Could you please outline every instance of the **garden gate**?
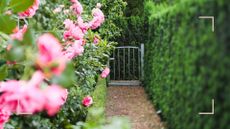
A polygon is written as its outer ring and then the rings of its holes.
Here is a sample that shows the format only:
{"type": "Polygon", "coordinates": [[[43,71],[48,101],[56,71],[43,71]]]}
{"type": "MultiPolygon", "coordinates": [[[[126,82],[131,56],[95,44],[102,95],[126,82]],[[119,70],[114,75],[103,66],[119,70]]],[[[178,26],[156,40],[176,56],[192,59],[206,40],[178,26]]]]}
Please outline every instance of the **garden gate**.
{"type": "Polygon", "coordinates": [[[143,78],[144,54],[144,44],[140,44],[142,45],[140,47],[134,46],[124,46],[116,47],[109,61],[109,66],[111,70],[111,72],[109,78],[109,85],[140,85],[143,78]]]}

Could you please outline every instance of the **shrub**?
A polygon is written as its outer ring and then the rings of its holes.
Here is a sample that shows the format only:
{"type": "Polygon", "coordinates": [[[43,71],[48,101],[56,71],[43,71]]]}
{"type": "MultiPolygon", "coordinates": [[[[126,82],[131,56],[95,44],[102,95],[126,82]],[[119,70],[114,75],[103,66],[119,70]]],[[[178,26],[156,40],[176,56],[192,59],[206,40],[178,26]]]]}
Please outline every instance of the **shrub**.
{"type": "MultiPolygon", "coordinates": [[[[102,26],[98,29],[96,31],[100,33],[101,37],[110,41],[114,41],[118,36],[120,36],[122,31],[123,31],[122,27],[119,26],[120,22],[119,22],[124,16],[124,11],[126,4],[123,0],[79,0],[83,5],[84,10],[84,14],[87,14],[84,18],[88,19],[91,18],[89,14],[91,14],[91,10],[95,7],[97,3],[101,3],[102,7],[101,8],[104,13],[105,17],[105,21],[102,26]]],[[[41,9],[38,10],[38,13],[33,20],[34,25],[35,24],[36,28],[42,31],[46,31],[48,30],[56,33],[60,31],[61,30],[56,30],[58,29],[53,27],[55,26],[59,26],[63,24],[63,19],[64,19],[69,16],[67,15],[59,15],[59,13],[54,13],[53,11],[61,5],[65,5],[65,6],[62,11],[67,10],[68,10],[68,6],[70,5],[70,0],[52,0],[48,1],[44,0],[41,0],[41,9]]]]}
{"type": "Polygon", "coordinates": [[[159,3],[149,2],[145,3],[145,7],[149,22],[148,44],[146,42],[145,61],[145,87],[151,98],[156,105],[158,109],[162,110],[163,119],[167,122],[169,129],[225,129],[230,128],[229,122],[230,118],[230,114],[229,91],[230,93],[229,82],[230,75],[229,66],[230,62],[229,51],[229,43],[230,33],[228,12],[230,7],[227,1],[221,0],[217,1],[213,0],[181,0],[170,4],[163,2],[159,3]],[[210,15],[215,17],[215,32],[212,32],[210,20],[198,19],[203,15],[210,15]],[[215,115],[199,115],[198,112],[211,111],[211,100],[215,98],[215,115]]]}
{"type": "MultiPolygon", "coordinates": [[[[42,128],[46,129],[69,128],[80,120],[84,121],[87,113],[87,108],[82,105],[82,99],[93,92],[95,87],[98,74],[105,68],[109,55],[115,44],[102,39],[99,34],[98,30],[92,30],[80,28],[80,25],[76,23],[77,16],[71,12],[64,14],[65,12],[56,14],[52,8],[68,8],[71,4],[69,0],[62,1],[64,5],[60,5],[60,3],[52,3],[53,1],[47,1],[41,0],[41,8],[35,18],[28,19],[26,18],[19,19],[17,13],[23,11],[29,7],[34,11],[23,14],[32,17],[37,9],[37,4],[27,0],[18,2],[14,0],[9,1],[5,0],[0,2],[0,40],[1,64],[0,68],[1,72],[0,81],[1,85],[9,80],[20,80],[19,87],[29,80],[34,72],[40,71],[45,77],[37,85],[35,90],[44,91],[52,84],[63,86],[69,89],[68,99],[58,97],[61,99],[65,99],[65,105],[62,104],[62,110],[58,114],[50,116],[43,112],[36,114],[26,116],[22,115],[18,116],[14,114],[16,112],[12,111],[10,122],[6,124],[5,128],[42,128]],[[63,39],[63,32],[68,31],[63,23],[66,18],[72,19],[74,24],[72,27],[75,29],[78,27],[78,31],[85,34],[79,39],[80,34],[71,32],[77,37],[63,39]],[[73,46],[75,50],[74,57],[64,57],[69,47],[73,46]],[[51,34],[47,34],[40,36],[36,42],[35,41],[39,35],[46,32],[50,32],[57,36],[60,40],[60,43],[51,34]],[[29,28],[18,30],[22,24],[29,24],[29,28]],[[14,12],[7,12],[9,8],[14,12]],[[16,34],[12,35],[13,28],[16,34]],[[18,25],[18,29],[14,28],[18,25]],[[64,63],[66,67],[62,67],[64,63]],[[35,4],[35,7],[30,5],[35,4]],[[87,30],[87,33],[82,32],[87,30]],[[61,73],[56,73],[61,71],[61,73]]],[[[93,23],[89,25],[91,29],[96,29],[103,21],[104,16],[98,6],[95,12],[100,13],[100,23],[98,24],[93,23]]],[[[91,21],[93,17],[98,19],[99,15],[86,14],[90,11],[84,11],[87,12],[81,15],[84,19],[84,21],[91,21]]],[[[51,97],[57,97],[54,94],[58,92],[52,90],[46,93],[46,96],[51,97]]],[[[0,129],[8,119],[4,117],[4,121],[0,123],[0,129]]],[[[1,90],[1,100],[5,99],[3,95],[6,93],[1,90]]],[[[33,113],[38,113],[35,109],[33,113]]],[[[33,81],[37,81],[36,77],[33,81]]],[[[66,89],[64,94],[67,94],[66,89]]]]}
{"type": "Polygon", "coordinates": [[[122,17],[120,21],[119,22],[119,26],[124,29],[123,30],[121,33],[121,35],[116,39],[114,40],[118,42],[120,46],[127,45],[135,45],[137,46],[147,41],[147,36],[145,32],[147,32],[148,29],[147,24],[145,17],[144,11],[144,4],[143,0],[134,0],[136,1],[130,0],[126,0],[127,4],[127,6],[125,10],[125,17],[122,17]]]}
{"type": "MultiPolygon", "coordinates": [[[[106,99],[107,87],[106,81],[107,80],[103,79],[100,78],[97,83],[97,85],[92,95],[93,97],[94,102],[93,106],[88,109],[91,110],[100,109],[105,110],[106,99]]],[[[90,121],[96,121],[97,119],[98,118],[94,118],[93,114],[87,114],[87,119],[85,120],[90,121]]],[[[104,112],[100,115],[102,116],[98,116],[101,118],[105,118],[105,116],[104,112]]]]}

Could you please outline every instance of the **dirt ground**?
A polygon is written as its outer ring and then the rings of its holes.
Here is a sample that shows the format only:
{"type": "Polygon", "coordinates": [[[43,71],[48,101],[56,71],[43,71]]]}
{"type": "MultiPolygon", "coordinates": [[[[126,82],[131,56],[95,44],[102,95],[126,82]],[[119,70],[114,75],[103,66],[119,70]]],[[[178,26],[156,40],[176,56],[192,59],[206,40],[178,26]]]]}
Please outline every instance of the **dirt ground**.
{"type": "Polygon", "coordinates": [[[106,113],[106,117],[108,118],[114,116],[125,116],[129,118],[131,122],[132,128],[133,129],[165,129],[162,123],[153,106],[149,100],[147,100],[147,97],[144,91],[143,87],[137,86],[111,86],[109,87],[108,88],[107,94],[106,113]]]}

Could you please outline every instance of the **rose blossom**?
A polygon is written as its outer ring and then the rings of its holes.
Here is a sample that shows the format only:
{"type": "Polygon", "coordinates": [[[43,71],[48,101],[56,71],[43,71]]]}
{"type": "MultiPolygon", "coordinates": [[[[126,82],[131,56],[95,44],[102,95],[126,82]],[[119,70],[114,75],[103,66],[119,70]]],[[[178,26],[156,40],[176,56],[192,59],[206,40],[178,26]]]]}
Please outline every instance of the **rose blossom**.
{"type": "Polygon", "coordinates": [[[77,40],[73,43],[71,43],[63,53],[66,58],[70,60],[80,55],[84,52],[84,47],[82,46],[83,40],[77,40]]]}
{"type": "Polygon", "coordinates": [[[98,45],[99,41],[100,43],[100,38],[99,40],[98,36],[94,36],[94,41],[92,42],[96,45],[98,45]]]}
{"type": "Polygon", "coordinates": [[[23,81],[9,80],[11,81],[3,82],[1,83],[1,87],[0,91],[4,93],[0,96],[0,108],[9,110],[9,111],[17,113],[34,113],[42,110],[45,102],[45,99],[43,94],[39,88],[34,86],[30,86],[28,82],[24,81],[23,81]]]}
{"type": "Polygon", "coordinates": [[[39,5],[40,1],[38,0],[34,0],[34,1],[33,5],[26,10],[27,11],[21,12],[18,14],[20,18],[30,17],[28,18],[30,18],[34,16],[36,12],[39,7],[39,5]]]}
{"type": "Polygon", "coordinates": [[[8,122],[9,119],[11,114],[10,111],[5,110],[0,108],[0,129],[3,129],[5,123],[8,122]]]}
{"type": "Polygon", "coordinates": [[[84,22],[81,16],[79,16],[77,20],[78,24],[78,25],[81,29],[83,33],[86,33],[87,31],[90,27],[89,23],[84,23],[84,22]]]}
{"type": "Polygon", "coordinates": [[[63,22],[65,26],[65,29],[69,30],[70,29],[74,28],[75,26],[72,20],[68,19],[64,19],[66,20],[63,22]]]}
{"type": "Polygon", "coordinates": [[[33,75],[31,79],[28,81],[28,85],[31,86],[33,86],[39,88],[41,83],[42,83],[45,78],[42,72],[40,71],[36,71],[33,75]]]}
{"type": "Polygon", "coordinates": [[[93,18],[92,21],[89,22],[91,29],[97,29],[100,25],[101,27],[101,25],[104,21],[105,20],[103,12],[98,8],[94,8],[92,11],[93,18]]]}
{"type": "Polygon", "coordinates": [[[57,113],[60,109],[60,108],[66,101],[68,95],[68,91],[66,89],[59,87],[61,86],[55,85],[51,85],[46,88],[44,92],[47,99],[47,101],[45,105],[45,109],[47,110],[48,115],[52,116],[53,115],[57,113]]]}
{"type": "Polygon", "coordinates": [[[88,96],[87,96],[82,100],[82,104],[86,107],[88,107],[93,104],[93,100],[92,97],[88,96]]]}
{"type": "Polygon", "coordinates": [[[84,35],[84,34],[80,27],[75,25],[72,20],[68,19],[67,18],[64,22],[65,28],[68,29],[64,32],[63,36],[65,40],[69,39],[70,38],[74,38],[75,40],[79,40],[83,39],[84,35]]]}
{"type": "Polygon", "coordinates": [[[58,13],[62,11],[62,8],[60,7],[56,8],[53,10],[54,15],[55,14],[58,13]]]}
{"type": "Polygon", "coordinates": [[[32,113],[37,112],[42,110],[44,106],[43,106],[45,102],[45,98],[40,88],[40,84],[41,84],[44,78],[43,74],[39,71],[38,71],[34,73],[30,81],[21,81],[11,80],[4,82],[0,82],[0,92],[4,92],[3,93],[0,97],[0,109],[6,109],[12,112],[21,113],[32,113]]]}
{"type": "MultiPolygon", "coordinates": [[[[43,80],[43,78],[41,72],[35,72],[31,80],[27,81],[23,81],[11,80],[4,82],[0,82],[0,92],[2,92],[2,94],[0,97],[0,109],[3,109],[9,111],[13,113],[30,113],[32,114],[41,111],[46,108],[48,115],[53,115],[58,112],[60,108],[65,102],[67,98],[68,93],[67,89],[61,88],[60,86],[54,85],[49,86],[44,90],[41,89],[40,86],[43,80]]],[[[1,116],[0,119],[1,121],[1,116]]]]}
{"type": "Polygon", "coordinates": [[[67,59],[66,61],[64,57],[63,59],[62,48],[62,47],[58,40],[52,35],[47,33],[48,34],[44,34],[38,38],[37,43],[39,51],[39,55],[37,60],[37,64],[40,69],[43,70],[48,77],[53,74],[58,75],[60,75],[64,70],[66,65],[67,59]],[[48,73],[47,71],[48,69],[48,73]]]}
{"type": "Polygon", "coordinates": [[[75,40],[79,40],[83,39],[84,35],[84,34],[81,29],[77,26],[75,26],[75,27],[65,31],[63,35],[64,39],[66,40],[70,38],[74,38],[75,40]]]}
{"type": "Polygon", "coordinates": [[[65,30],[63,36],[65,40],[69,39],[72,35],[71,31],[69,30],[66,31],[65,30]]]}
{"type": "Polygon", "coordinates": [[[110,69],[107,67],[106,67],[101,74],[102,79],[103,78],[106,78],[109,74],[110,73],[110,69]]]}
{"type": "Polygon", "coordinates": [[[78,2],[78,0],[69,0],[74,3],[78,2]]]}
{"type": "Polygon", "coordinates": [[[63,12],[65,13],[63,14],[67,14],[66,15],[71,11],[67,9],[66,8],[63,12]]]}
{"type": "Polygon", "coordinates": [[[12,34],[9,36],[13,39],[16,39],[20,41],[22,41],[25,33],[26,33],[28,26],[26,25],[24,25],[22,29],[20,29],[17,27],[13,30],[13,34],[12,34]]]}
{"type": "Polygon", "coordinates": [[[68,46],[66,50],[64,52],[63,50],[63,55],[69,60],[73,59],[75,56],[75,51],[73,47],[72,46],[68,46]]]}
{"type": "Polygon", "coordinates": [[[75,49],[75,54],[76,56],[81,55],[84,51],[84,47],[82,45],[82,40],[76,40],[73,45],[74,51],[75,49]]]}
{"type": "Polygon", "coordinates": [[[78,27],[80,26],[77,26],[75,27],[71,30],[72,36],[75,40],[79,40],[83,39],[84,35],[84,34],[80,28],[78,27]]]}
{"type": "Polygon", "coordinates": [[[70,7],[71,11],[72,9],[76,15],[81,15],[83,11],[83,8],[80,2],[76,0],[74,2],[74,4],[70,7]]]}

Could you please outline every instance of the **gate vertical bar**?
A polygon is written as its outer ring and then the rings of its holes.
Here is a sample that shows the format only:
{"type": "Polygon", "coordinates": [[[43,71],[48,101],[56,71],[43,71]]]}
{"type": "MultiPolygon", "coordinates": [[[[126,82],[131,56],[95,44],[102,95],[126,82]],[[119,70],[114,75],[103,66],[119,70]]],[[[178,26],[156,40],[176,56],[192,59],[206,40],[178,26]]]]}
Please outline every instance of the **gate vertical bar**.
{"type": "Polygon", "coordinates": [[[125,66],[126,66],[125,63],[126,62],[125,59],[125,48],[123,48],[123,58],[124,62],[123,67],[124,65],[123,69],[124,67],[123,71],[124,69],[123,75],[123,79],[121,80],[125,80],[126,79],[125,74],[126,73],[125,66]]]}
{"type": "Polygon", "coordinates": [[[141,78],[143,81],[144,77],[144,44],[142,42],[141,47],[141,78]]]}
{"type": "Polygon", "coordinates": [[[128,48],[128,75],[129,73],[128,79],[130,80],[131,79],[130,76],[130,64],[131,66],[130,61],[130,48],[128,48]]]}
{"type": "Polygon", "coordinates": [[[120,76],[120,56],[119,58],[120,51],[118,47],[118,55],[117,53],[118,57],[118,69],[119,79],[119,81],[121,77],[120,76]]]}
{"type": "MultiPolygon", "coordinates": [[[[110,66],[111,60],[110,57],[107,61],[107,65],[109,69],[111,69],[110,66]]],[[[109,83],[111,79],[111,75],[109,74],[108,79],[109,83]]]]}
{"type": "Polygon", "coordinates": [[[133,71],[132,74],[134,78],[135,76],[135,66],[134,68],[135,62],[135,49],[133,47],[133,55],[132,59],[134,60],[132,60],[133,64],[133,71]]]}
{"type": "Polygon", "coordinates": [[[116,58],[115,60],[116,48],[113,52],[113,63],[114,75],[114,80],[116,80],[116,66],[115,68],[116,64],[116,58]]]}

